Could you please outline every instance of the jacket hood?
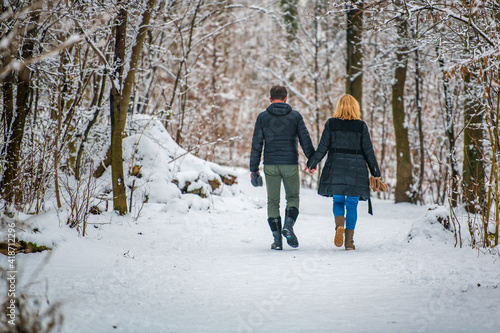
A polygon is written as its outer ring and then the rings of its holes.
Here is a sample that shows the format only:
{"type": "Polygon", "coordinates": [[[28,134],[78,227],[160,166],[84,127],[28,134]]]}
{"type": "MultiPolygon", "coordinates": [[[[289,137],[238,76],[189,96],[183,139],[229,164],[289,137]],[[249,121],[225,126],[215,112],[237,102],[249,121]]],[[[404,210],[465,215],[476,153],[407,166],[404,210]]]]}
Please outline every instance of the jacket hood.
{"type": "Polygon", "coordinates": [[[276,116],[284,116],[288,114],[292,111],[292,109],[290,105],[286,103],[273,103],[267,107],[266,111],[267,111],[276,116]]]}

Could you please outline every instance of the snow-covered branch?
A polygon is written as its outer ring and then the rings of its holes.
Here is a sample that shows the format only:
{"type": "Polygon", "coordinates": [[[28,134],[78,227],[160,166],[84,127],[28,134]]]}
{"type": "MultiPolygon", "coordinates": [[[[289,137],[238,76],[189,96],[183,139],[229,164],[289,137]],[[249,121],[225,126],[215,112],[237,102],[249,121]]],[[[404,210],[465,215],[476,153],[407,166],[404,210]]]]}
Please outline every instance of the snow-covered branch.
{"type": "Polygon", "coordinates": [[[0,75],[0,81],[4,78],[12,71],[19,71],[23,67],[35,63],[42,61],[57,54],[63,50],[71,47],[76,44],[77,44],[83,40],[83,36],[79,35],[72,35],[67,40],[57,47],[38,56],[20,61],[15,60],[11,62],[1,70],[0,75]]]}

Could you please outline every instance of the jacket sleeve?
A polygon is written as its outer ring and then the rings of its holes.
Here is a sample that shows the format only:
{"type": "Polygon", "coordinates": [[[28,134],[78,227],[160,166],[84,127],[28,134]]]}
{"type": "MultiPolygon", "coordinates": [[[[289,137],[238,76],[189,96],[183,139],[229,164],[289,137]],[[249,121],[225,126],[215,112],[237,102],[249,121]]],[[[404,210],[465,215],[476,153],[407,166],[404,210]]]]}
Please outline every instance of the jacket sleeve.
{"type": "Polygon", "coordinates": [[[320,142],[316,151],[312,157],[308,160],[307,165],[310,170],[315,169],[327,153],[329,151],[331,143],[331,133],[328,126],[329,122],[327,121],[321,137],[320,142]]]}
{"type": "Polygon", "coordinates": [[[314,155],[315,151],[308,131],[303,120],[303,117],[299,114],[298,126],[297,127],[299,141],[303,151],[306,157],[309,159],[314,155]]]}
{"type": "Polygon", "coordinates": [[[362,141],[361,139],[362,145],[362,149],[364,157],[369,169],[372,176],[376,177],[380,177],[381,173],[374,152],[367,125],[365,122],[363,126],[362,141]]]}
{"type": "Polygon", "coordinates": [[[259,167],[262,151],[264,139],[263,130],[261,124],[261,117],[258,117],[255,124],[252,140],[250,159],[249,167],[251,172],[257,172],[259,169],[259,167]]]}

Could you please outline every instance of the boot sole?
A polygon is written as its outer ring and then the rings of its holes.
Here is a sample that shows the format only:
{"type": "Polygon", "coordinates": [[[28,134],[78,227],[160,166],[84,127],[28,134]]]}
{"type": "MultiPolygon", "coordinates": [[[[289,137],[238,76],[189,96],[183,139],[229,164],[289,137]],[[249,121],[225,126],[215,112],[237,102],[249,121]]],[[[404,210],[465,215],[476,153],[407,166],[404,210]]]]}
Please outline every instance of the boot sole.
{"type": "Polygon", "coordinates": [[[292,248],[296,248],[300,245],[299,244],[297,237],[294,234],[294,233],[286,229],[282,231],[282,234],[287,240],[288,245],[292,247],[292,248]]]}
{"type": "Polygon", "coordinates": [[[344,239],[344,227],[338,226],[340,227],[337,227],[335,236],[334,241],[335,246],[340,247],[343,245],[344,239]]]}

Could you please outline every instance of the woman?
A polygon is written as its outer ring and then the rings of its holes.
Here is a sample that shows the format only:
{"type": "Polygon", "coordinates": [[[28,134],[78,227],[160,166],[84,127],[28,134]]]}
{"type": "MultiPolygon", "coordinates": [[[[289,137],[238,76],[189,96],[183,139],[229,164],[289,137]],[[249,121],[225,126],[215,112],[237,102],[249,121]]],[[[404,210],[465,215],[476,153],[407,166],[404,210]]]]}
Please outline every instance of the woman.
{"type": "Polygon", "coordinates": [[[318,193],[323,196],[333,197],[333,212],[335,217],[336,231],[334,243],[337,247],[341,247],[344,242],[344,225],[345,223],[345,250],[355,250],[353,238],[354,231],[357,219],[357,206],[359,200],[368,200],[370,192],[367,164],[372,176],[377,177],[382,176],[375,156],[366,123],[360,120],[360,106],[353,96],[346,94],[338,102],[334,116],[327,121],[318,147],[315,153],[307,162],[307,166],[310,172],[314,171],[328,151],[328,157],[320,179],[318,193]]]}

